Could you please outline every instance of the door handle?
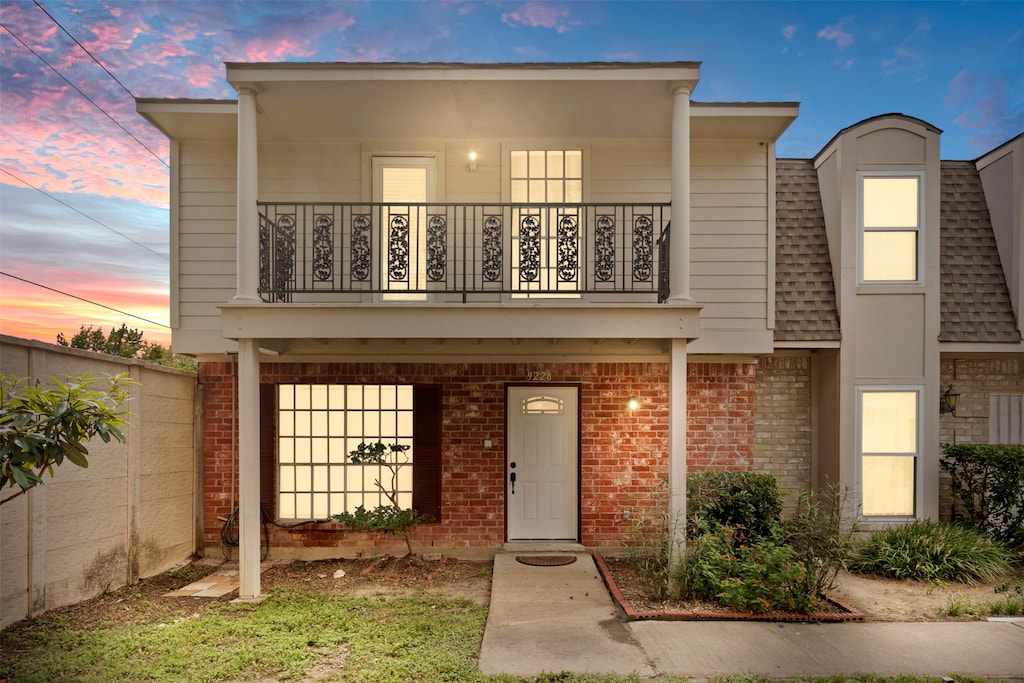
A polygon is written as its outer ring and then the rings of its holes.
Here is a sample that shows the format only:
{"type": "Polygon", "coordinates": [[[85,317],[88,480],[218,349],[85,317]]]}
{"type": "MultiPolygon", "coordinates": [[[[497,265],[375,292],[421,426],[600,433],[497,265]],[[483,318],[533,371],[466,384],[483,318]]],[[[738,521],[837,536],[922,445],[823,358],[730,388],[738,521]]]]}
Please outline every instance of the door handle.
{"type": "Polygon", "coordinates": [[[511,488],[511,494],[514,495],[515,491],[516,473],[512,472],[510,476],[511,488]]]}

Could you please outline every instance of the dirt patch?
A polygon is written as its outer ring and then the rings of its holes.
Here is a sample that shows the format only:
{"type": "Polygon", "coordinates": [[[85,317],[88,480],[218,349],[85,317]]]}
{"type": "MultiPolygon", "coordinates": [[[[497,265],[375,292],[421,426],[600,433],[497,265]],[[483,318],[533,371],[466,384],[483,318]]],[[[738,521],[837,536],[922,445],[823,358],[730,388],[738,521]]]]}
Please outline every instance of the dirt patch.
{"type": "Polygon", "coordinates": [[[478,604],[485,604],[489,601],[492,562],[467,561],[444,558],[437,560],[425,560],[414,556],[397,558],[386,556],[372,559],[346,559],[299,562],[275,566],[262,574],[261,584],[264,591],[277,586],[299,586],[327,593],[344,593],[354,595],[405,595],[417,592],[430,592],[453,598],[467,598],[478,604]]]}
{"type": "Polygon", "coordinates": [[[976,619],[970,616],[950,617],[944,612],[955,602],[971,605],[1000,600],[1004,594],[995,592],[997,588],[1024,584],[1024,573],[1018,572],[996,581],[969,585],[954,583],[935,583],[890,579],[842,573],[838,577],[837,586],[830,594],[843,602],[857,607],[872,621],[959,621],[976,619]]]}

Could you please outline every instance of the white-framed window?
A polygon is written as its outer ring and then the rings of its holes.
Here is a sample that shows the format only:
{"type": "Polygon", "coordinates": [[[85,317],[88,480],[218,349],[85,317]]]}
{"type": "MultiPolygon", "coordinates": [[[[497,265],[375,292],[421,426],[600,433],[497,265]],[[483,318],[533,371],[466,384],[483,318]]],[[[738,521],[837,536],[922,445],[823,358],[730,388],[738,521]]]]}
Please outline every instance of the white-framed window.
{"type": "Polygon", "coordinates": [[[920,283],[922,279],[923,173],[886,173],[860,172],[858,176],[859,204],[859,282],[864,283],[920,283]]]}
{"type": "MultiPolygon", "coordinates": [[[[370,510],[389,502],[375,483],[379,481],[391,491],[391,472],[386,466],[352,464],[347,456],[363,442],[413,446],[413,387],[409,385],[305,384],[282,384],[278,388],[277,414],[278,517],[284,519],[324,519],[342,512],[351,512],[361,505],[370,510]]],[[[412,506],[414,448],[409,448],[398,471],[399,505],[405,509],[412,506]]]]}
{"type": "Polygon", "coordinates": [[[921,405],[922,387],[862,387],[857,391],[857,413],[861,515],[866,518],[914,517],[916,513],[921,436],[921,405]]]}
{"type": "Polygon", "coordinates": [[[580,287],[580,247],[583,215],[578,206],[583,202],[583,151],[578,149],[511,149],[509,171],[513,222],[511,263],[512,289],[518,293],[513,296],[570,297],[575,298],[580,287]]]}

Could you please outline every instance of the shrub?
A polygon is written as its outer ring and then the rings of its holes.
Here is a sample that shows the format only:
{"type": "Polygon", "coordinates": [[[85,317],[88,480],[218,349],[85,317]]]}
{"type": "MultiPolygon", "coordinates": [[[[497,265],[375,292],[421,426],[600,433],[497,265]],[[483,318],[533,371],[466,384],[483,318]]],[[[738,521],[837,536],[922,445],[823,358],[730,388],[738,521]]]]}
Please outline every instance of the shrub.
{"type": "Polygon", "coordinates": [[[780,544],[777,538],[761,537],[749,545],[736,545],[735,530],[729,527],[722,527],[715,531],[706,533],[695,540],[677,569],[677,580],[687,595],[701,599],[716,600],[724,606],[757,613],[773,610],[810,611],[818,603],[818,596],[807,592],[807,570],[792,547],[780,544]]]}
{"type": "Polygon", "coordinates": [[[902,579],[916,579],[934,581],[954,581],[970,584],[980,580],[991,580],[1008,570],[1012,555],[1002,546],[973,529],[929,521],[916,521],[909,524],[875,532],[870,539],[856,550],[850,565],[851,571],[902,579]]]}
{"type": "Polygon", "coordinates": [[[782,507],[782,501],[776,480],[771,475],[751,472],[735,472],[707,471],[690,474],[687,481],[687,516],[693,532],[715,531],[723,527],[732,527],[735,543],[740,544],[771,535],[778,529],[782,507]]]}
{"type": "Polygon", "coordinates": [[[823,492],[803,492],[799,494],[794,514],[782,522],[785,543],[793,548],[796,559],[805,565],[807,572],[806,592],[813,596],[821,595],[833,587],[839,571],[845,569],[854,546],[853,537],[854,527],[850,519],[844,519],[842,512],[846,508],[847,490],[835,486],[823,492]]]}
{"type": "Polygon", "coordinates": [[[940,466],[950,477],[954,501],[953,520],[988,534],[992,538],[1012,548],[1024,548],[1024,444],[944,444],[940,466]]]}

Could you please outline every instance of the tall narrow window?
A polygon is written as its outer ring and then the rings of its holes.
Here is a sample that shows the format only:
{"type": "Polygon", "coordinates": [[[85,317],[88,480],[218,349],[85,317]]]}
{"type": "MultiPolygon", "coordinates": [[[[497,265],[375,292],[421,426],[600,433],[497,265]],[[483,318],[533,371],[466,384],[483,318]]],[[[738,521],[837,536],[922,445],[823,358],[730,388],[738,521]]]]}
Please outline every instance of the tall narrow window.
{"type": "Polygon", "coordinates": [[[583,195],[582,150],[512,150],[510,160],[511,200],[513,204],[512,263],[512,287],[521,296],[576,297],[580,286],[580,243],[582,213],[579,207],[583,195]]]}
{"type": "Polygon", "coordinates": [[[884,390],[864,389],[859,395],[862,515],[866,517],[911,517],[915,515],[916,476],[920,444],[919,422],[920,390],[884,390]]]}
{"type": "Polygon", "coordinates": [[[904,176],[881,176],[864,174],[860,177],[861,221],[860,244],[861,282],[919,282],[920,278],[922,212],[920,198],[921,179],[920,175],[904,176]]]}

